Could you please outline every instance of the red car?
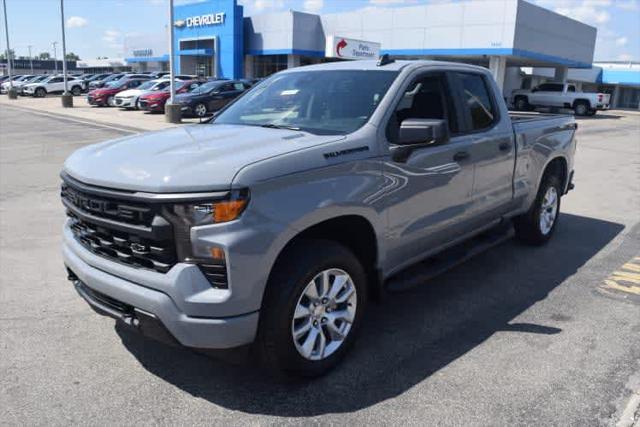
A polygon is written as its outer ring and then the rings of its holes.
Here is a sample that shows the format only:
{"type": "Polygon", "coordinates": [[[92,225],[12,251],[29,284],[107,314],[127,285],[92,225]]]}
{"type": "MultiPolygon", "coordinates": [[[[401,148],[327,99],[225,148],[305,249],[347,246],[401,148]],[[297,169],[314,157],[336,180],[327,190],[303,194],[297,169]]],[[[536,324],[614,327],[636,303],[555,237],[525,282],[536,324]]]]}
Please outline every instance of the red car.
{"type": "Polygon", "coordinates": [[[116,94],[122,91],[135,88],[149,79],[133,79],[122,79],[107,83],[104,87],[90,91],[87,95],[87,101],[90,105],[103,106],[115,106],[114,100],[116,94]]]}
{"type": "MultiPolygon", "coordinates": [[[[152,112],[164,112],[164,107],[170,96],[170,91],[167,87],[167,89],[160,91],[141,95],[139,98],[139,109],[152,112]]],[[[176,81],[176,94],[186,93],[194,89],[204,83],[203,81],[193,80],[187,81],[176,81]]]]}

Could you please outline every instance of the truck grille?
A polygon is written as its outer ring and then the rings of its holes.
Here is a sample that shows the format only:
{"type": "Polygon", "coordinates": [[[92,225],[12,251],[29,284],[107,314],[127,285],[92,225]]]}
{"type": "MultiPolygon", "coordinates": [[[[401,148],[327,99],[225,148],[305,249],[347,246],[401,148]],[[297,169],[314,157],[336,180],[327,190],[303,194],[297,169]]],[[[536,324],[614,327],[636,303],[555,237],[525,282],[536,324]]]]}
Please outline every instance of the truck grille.
{"type": "Polygon", "coordinates": [[[135,235],[112,230],[89,223],[68,212],[70,220],[69,226],[75,237],[85,248],[97,255],[135,267],[149,269],[164,273],[168,272],[176,262],[175,253],[169,242],[156,242],[142,239],[135,235]]]}
{"type": "Polygon", "coordinates": [[[166,273],[178,262],[172,225],[160,215],[161,206],[98,196],[73,187],[69,182],[64,182],[61,191],[62,201],[66,208],[69,219],[69,226],[76,240],[91,252],[99,256],[131,266],[166,273]]]}

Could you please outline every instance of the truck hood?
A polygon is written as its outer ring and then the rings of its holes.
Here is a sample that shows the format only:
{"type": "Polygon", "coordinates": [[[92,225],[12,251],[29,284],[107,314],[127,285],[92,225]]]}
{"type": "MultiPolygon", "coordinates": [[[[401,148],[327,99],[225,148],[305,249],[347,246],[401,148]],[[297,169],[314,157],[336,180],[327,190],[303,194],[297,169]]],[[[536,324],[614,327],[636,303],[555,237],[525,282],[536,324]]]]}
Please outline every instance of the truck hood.
{"type": "Polygon", "coordinates": [[[179,127],[167,130],[136,135],[85,147],[72,154],[65,162],[64,171],[81,182],[109,188],[157,193],[223,190],[229,189],[234,177],[244,166],[279,155],[345,138],[337,135],[315,135],[303,132],[250,126],[205,124],[179,127]]]}

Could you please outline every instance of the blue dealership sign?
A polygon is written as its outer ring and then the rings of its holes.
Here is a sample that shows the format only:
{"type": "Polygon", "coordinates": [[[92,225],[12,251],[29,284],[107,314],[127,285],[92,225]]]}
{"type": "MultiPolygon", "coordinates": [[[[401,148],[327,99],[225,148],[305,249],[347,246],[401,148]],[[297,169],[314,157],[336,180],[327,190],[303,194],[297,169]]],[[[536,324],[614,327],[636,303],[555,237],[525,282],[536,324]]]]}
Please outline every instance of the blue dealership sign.
{"type": "Polygon", "coordinates": [[[228,78],[241,78],[243,74],[243,53],[244,49],[243,36],[243,7],[237,4],[237,0],[209,0],[174,7],[175,19],[173,27],[175,37],[176,69],[179,73],[211,75],[228,78]]]}

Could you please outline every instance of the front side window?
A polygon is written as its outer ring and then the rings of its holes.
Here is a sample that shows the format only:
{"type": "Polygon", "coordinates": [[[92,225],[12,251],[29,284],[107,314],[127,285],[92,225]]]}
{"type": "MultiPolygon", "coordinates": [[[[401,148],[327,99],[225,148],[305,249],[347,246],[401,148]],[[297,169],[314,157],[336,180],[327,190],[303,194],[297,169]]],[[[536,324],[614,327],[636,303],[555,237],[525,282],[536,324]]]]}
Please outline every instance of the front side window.
{"type": "Polygon", "coordinates": [[[445,120],[451,132],[456,133],[458,129],[454,108],[450,101],[448,88],[446,79],[444,74],[434,74],[418,78],[409,85],[390,120],[387,130],[387,136],[390,142],[395,143],[398,137],[401,124],[404,120],[411,119],[428,119],[445,120]]]}
{"type": "Polygon", "coordinates": [[[496,112],[484,77],[478,74],[457,73],[463,96],[463,102],[465,107],[466,113],[470,120],[471,130],[480,130],[488,127],[493,123],[496,116],[496,112]]]}
{"type": "Polygon", "coordinates": [[[219,115],[212,123],[219,124],[232,124],[258,126],[289,127],[319,134],[346,134],[357,130],[367,122],[399,73],[395,71],[369,70],[333,70],[323,71],[289,72],[275,76],[255,86],[246,94],[219,115]]]}

